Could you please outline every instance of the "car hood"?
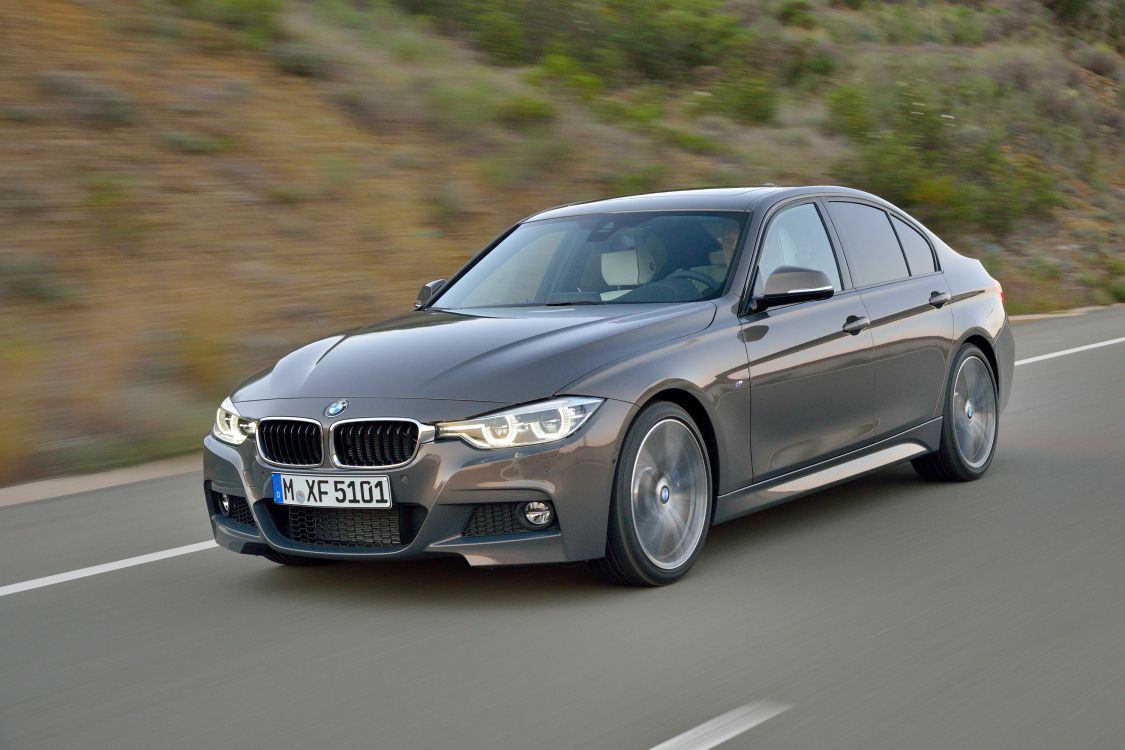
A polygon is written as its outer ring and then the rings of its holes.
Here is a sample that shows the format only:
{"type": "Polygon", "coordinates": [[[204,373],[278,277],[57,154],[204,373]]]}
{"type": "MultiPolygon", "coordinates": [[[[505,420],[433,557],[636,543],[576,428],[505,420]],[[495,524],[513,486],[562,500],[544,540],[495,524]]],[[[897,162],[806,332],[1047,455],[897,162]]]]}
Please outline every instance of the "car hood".
{"type": "Polygon", "coordinates": [[[383,323],[338,334],[304,346],[240,386],[232,396],[233,401],[316,397],[329,399],[365,397],[437,399],[516,404],[551,396],[582,376],[612,362],[704,329],[713,321],[717,309],[710,301],[669,305],[613,305],[566,308],[545,307],[476,309],[469,313],[428,310],[416,311],[383,323]]]}

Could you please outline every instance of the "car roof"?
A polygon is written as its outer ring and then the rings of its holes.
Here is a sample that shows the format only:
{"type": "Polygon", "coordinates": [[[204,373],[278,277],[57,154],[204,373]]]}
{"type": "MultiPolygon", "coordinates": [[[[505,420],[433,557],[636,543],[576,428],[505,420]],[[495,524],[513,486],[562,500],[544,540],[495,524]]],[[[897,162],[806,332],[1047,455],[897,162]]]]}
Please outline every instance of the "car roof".
{"type": "Polygon", "coordinates": [[[720,210],[731,211],[746,211],[790,197],[808,194],[863,198],[886,204],[881,198],[862,191],[838,186],[795,186],[791,187],[761,186],[755,187],[716,188],[671,191],[613,198],[558,206],[529,216],[523,221],[532,221],[601,213],[618,213],[640,211],[720,210]]]}

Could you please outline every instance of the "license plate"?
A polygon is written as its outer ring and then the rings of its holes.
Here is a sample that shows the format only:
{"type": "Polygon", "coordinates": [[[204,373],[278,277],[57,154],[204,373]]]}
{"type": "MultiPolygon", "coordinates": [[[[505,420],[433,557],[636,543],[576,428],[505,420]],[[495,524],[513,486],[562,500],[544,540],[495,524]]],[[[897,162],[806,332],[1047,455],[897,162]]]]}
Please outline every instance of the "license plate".
{"type": "Polygon", "coordinates": [[[276,504],[324,507],[357,508],[388,508],[392,505],[390,481],[387,476],[326,476],[274,473],[272,477],[273,487],[273,499],[276,504]]]}

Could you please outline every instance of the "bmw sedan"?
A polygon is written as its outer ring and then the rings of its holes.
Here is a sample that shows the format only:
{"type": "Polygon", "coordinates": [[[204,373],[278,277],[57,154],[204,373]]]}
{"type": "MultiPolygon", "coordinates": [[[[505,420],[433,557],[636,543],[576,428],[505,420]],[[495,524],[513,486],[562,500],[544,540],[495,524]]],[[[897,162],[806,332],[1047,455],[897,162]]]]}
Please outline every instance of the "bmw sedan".
{"type": "Polygon", "coordinates": [[[993,460],[1002,410],[1011,390],[1014,345],[1000,286],[977,261],[960,255],[910,215],[874,195],[838,187],[766,188],[669,192],[564,206],[534,215],[512,226],[450,278],[425,284],[412,311],[396,319],[333,335],[305,345],[238,387],[221,405],[205,445],[204,493],[216,540],[230,550],[288,564],[455,555],[475,566],[589,561],[613,581],[648,586],[670,583],[687,573],[703,549],[710,526],[907,460],[928,480],[962,481],[980,478],[993,460]]]}

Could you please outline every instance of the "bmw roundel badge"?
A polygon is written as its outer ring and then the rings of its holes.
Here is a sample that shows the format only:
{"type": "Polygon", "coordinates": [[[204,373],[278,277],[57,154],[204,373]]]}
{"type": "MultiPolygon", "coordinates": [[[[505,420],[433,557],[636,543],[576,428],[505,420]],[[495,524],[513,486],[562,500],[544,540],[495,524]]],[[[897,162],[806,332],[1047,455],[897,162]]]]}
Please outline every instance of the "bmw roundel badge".
{"type": "Polygon", "coordinates": [[[328,405],[324,412],[326,417],[336,417],[345,411],[349,405],[347,399],[336,401],[328,405]]]}

